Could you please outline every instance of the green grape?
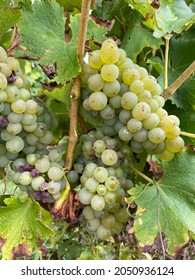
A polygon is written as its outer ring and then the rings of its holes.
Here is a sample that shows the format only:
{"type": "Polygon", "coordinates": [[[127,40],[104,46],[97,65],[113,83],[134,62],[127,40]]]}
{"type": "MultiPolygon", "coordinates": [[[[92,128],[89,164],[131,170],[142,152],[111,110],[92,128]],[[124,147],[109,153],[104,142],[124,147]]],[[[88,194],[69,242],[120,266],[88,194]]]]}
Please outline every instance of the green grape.
{"type": "Polygon", "coordinates": [[[96,211],[100,211],[104,209],[105,205],[105,201],[103,197],[97,194],[95,195],[91,198],[91,203],[90,201],[92,209],[96,211]]]}
{"type": "Polygon", "coordinates": [[[36,101],[29,99],[31,100],[27,100],[26,103],[26,107],[25,114],[32,114],[32,115],[37,113],[38,109],[38,105],[36,101]]]}
{"type": "Polygon", "coordinates": [[[94,92],[90,95],[89,100],[89,106],[90,106],[92,110],[96,110],[99,111],[106,107],[107,101],[107,97],[103,92],[99,91],[98,92],[94,92]]]}
{"type": "Polygon", "coordinates": [[[158,154],[159,158],[164,161],[171,161],[173,158],[174,157],[174,153],[169,151],[170,150],[165,149],[163,152],[159,153],[158,154]]]}
{"type": "Polygon", "coordinates": [[[4,168],[9,164],[10,160],[4,155],[0,155],[0,168],[4,168]]]}
{"type": "Polygon", "coordinates": [[[26,141],[28,145],[32,145],[35,146],[39,141],[38,137],[33,134],[34,133],[29,133],[28,135],[27,133],[26,140],[26,141]]]}
{"type": "Polygon", "coordinates": [[[87,179],[85,183],[85,187],[89,192],[94,193],[96,192],[97,187],[99,184],[99,183],[95,178],[91,177],[87,179]]]}
{"type": "Polygon", "coordinates": [[[83,215],[84,219],[90,220],[94,218],[94,212],[92,208],[90,207],[92,206],[87,206],[83,209],[82,213],[82,217],[83,215]]]}
{"type": "Polygon", "coordinates": [[[31,125],[35,123],[37,119],[37,116],[34,114],[26,114],[26,113],[22,115],[22,118],[21,123],[24,125],[31,125]]]}
{"type": "Polygon", "coordinates": [[[102,66],[101,71],[101,75],[104,81],[108,82],[112,82],[117,79],[119,75],[119,71],[118,67],[114,64],[106,64],[102,66]]]}
{"type": "Polygon", "coordinates": [[[30,91],[25,88],[21,88],[20,91],[20,98],[25,101],[29,100],[31,96],[30,92],[28,92],[30,91]]]}
{"type": "Polygon", "coordinates": [[[115,80],[111,82],[104,82],[103,90],[104,94],[108,97],[112,97],[116,95],[120,92],[121,87],[119,82],[116,80],[115,80]]]}
{"type": "Polygon", "coordinates": [[[159,108],[159,104],[156,100],[152,98],[148,103],[148,104],[150,107],[151,112],[155,113],[159,108]]]}
{"type": "Polygon", "coordinates": [[[157,146],[157,144],[153,143],[149,140],[146,140],[143,144],[143,146],[148,153],[153,153],[155,149],[157,146]]]}
{"type": "Polygon", "coordinates": [[[96,140],[93,145],[93,149],[94,149],[96,153],[101,153],[106,149],[106,145],[104,141],[102,140],[96,140]]]}
{"type": "Polygon", "coordinates": [[[179,127],[177,126],[175,126],[170,132],[166,132],[166,137],[169,138],[175,138],[180,135],[181,131],[179,127]]]}
{"type": "Polygon", "coordinates": [[[126,125],[128,122],[132,117],[132,112],[127,110],[124,110],[120,111],[119,115],[119,119],[122,124],[126,125]]]}
{"type": "Polygon", "coordinates": [[[6,128],[8,132],[9,133],[14,135],[19,134],[22,130],[22,125],[19,123],[12,123],[10,122],[7,126],[6,128]]]}
{"type": "Polygon", "coordinates": [[[15,86],[11,85],[8,85],[5,90],[7,94],[7,98],[6,102],[12,103],[13,102],[18,101],[16,100],[20,99],[20,93],[19,89],[15,86]]]}
{"type": "Polygon", "coordinates": [[[165,102],[164,98],[161,96],[157,95],[153,95],[152,99],[156,100],[158,102],[159,108],[162,108],[164,106],[165,102]]]}
{"type": "Polygon", "coordinates": [[[119,53],[119,58],[117,62],[118,66],[119,65],[123,62],[124,62],[126,58],[126,54],[125,50],[124,50],[120,48],[118,49],[119,53]]]}
{"type": "Polygon", "coordinates": [[[21,173],[18,179],[19,184],[26,186],[31,184],[33,177],[32,177],[30,172],[28,171],[24,171],[26,172],[21,173]]]}
{"type": "Polygon", "coordinates": [[[83,174],[84,174],[89,177],[92,177],[96,168],[97,168],[97,165],[95,163],[91,162],[87,164],[84,170],[83,174]]]}
{"type": "Polygon", "coordinates": [[[149,91],[152,92],[154,90],[155,90],[157,83],[156,78],[150,75],[146,76],[142,79],[142,80],[144,84],[144,88],[149,91]]]}
{"type": "Polygon", "coordinates": [[[1,91],[5,89],[6,89],[7,85],[7,80],[4,74],[0,72],[0,89],[1,91]]]}
{"type": "Polygon", "coordinates": [[[89,205],[93,196],[94,196],[93,193],[89,192],[85,187],[81,189],[78,194],[79,201],[84,205],[89,205]]]}
{"type": "Polygon", "coordinates": [[[15,124],[19,123],[22,119],[23,118],[23,114],[19,114],[12,112],[7,116],[8,121],[11,123],[15,124]]]}
{"type": "Polygon", "coordinates": [[[132,110],[136,105],[138,101],[138,98],[136,94],[132,92],[126,92],[121,98],[121,106],[126,110],[132,110]]]}
{"type": "Polygon", "coordinates": [[[173,153],[177,153],[181,151],[182,151],[182,150],[184,146],[184,142],[183,137],[182,139],[179,135],[178,137],[171,139],[166,139],[166,142],[165,140],[167,150],[168,150],[173,153]]]}
{"type": "Polygon", "coordinates": [[[0,97],[0,102],[5,102],[7,98],[7,93],[5,91],[1,91],[0,94],[1,92],[0,97]]]}
{"type": "Polygon", "coordinates": [[[61,189],[61,185],[60,182],[57,182],[51,181],[48,183],[48,187],[47,191],[51,194],[53,195],[59,193],[61,189]]]}
{"type": "Polygon", "coordinates": [[[162,108],[160,108],[155,112],[159,117],[161,119],[165,117],[169,115],[168,114],[166,110],[162,108]]]}
{"type": "Polygon", "coordinates": [[[26,156],[26,160],[29,165],[33,165],[34,167],[36,160],[40,158],[40,155],[38,154],[27,154],[26,156]]]}
{"type": "Polygon", "coordinates": [[[112,119],[115,115],[115,111],[110,105],[106,105],[100,112],[101,117],[106,120],[112,119]]]}
{"type": "Polygon", "coordinates": [[[144,128],[141,128],[138,132],[134,133],[133,137],[135,141],[140,142],[145,142],[147,140],[148,134],[148,130],[144,128]]]}
{"type": "Polygon", "coordinates": [[[91,75],[99,73],[98,72],[98,71],[92,68],[87,64],[83,64],[82,67],[81,81],[85,84],[87,84],[87,82],[89,78],[91,75]]]}
{"type": "Polygon", "coordinates": [[[0,135],[1,135],[2,140],[7,141],[8,141],[14,138],[15,136],[14,135],[9,133],[7,130],[8,129],[4,129],[2,130],[0,135]]]}
{"type": "Polygon", "coordinates": [[[130,218],[130,217],[129,213],[128,213],[126,208],[124,207],[122,208],[120,208],[119,211],[118,211],[114,213],[115,219],[119,222],[127,222],[130,218]]]}
{"type": "Polygon", "coordinates": [[[174,128],[176,125],[177,127],[177,121],[171,117],[169,116],[164,116],[166,117],[162,118],[159,124],[159,128],[160,127],[167,133],[171,132],[174,128]]]}
{"type": "Polygon", "coordinates": [[[134,118],[130,119],[127,123],[127,127],[130,132],[135,133],[139,131],[142,127],[142,122],[134,118]]]}
{"type": "Polygon", "coordinates": [[[23,129],[27,132],[30,132],[28,133],[33,132],[33,134],[36,130],[38,126],[38,125],[36,122],[31,125],[23,125],[23,129]]]}
{"type": "Polygon", "coordinates": [[[163,142],[161,143],[156,145],[156,147],[154,151],[155,155],[156,154],[162,153],[165,149],[166,147],[165,142],[163,142]]]}
{"type": "Polygon", "coordinates": [[[131,85],[135,80],[139,80],[140,79],[140,75],[138,71],[139,70],[137,70],[134,68],[127,68],[127,70],[126,68],[122,74],[122,78],[124,82],[125,83],[129,85],[131,85]]]}
{"type": "Polygon", "coordinates": [[[101,221],[102,226],[103,226],[108,229],[112,229],[115,225],[116,220],[115,219],[114,215],[107,213],[105,213],[102,218],[101,221]]]}
{"type": "Polygon", "coordinates": [[[36,176],[38,177],[35,177],[32,179],[31,186],[33,189],[33,190],[37,191],[41,190],[41,187],[42,185],[45,181],[44,177],[40,176],[36,176]]]}
{"type": "Polygon", "coordinates": [[[140,80],[135,80],[131,83],[130,87],[130,91],[134,92],[134,93],[138,94],[144,91],[144,83],[140,80]]]}
{"type": "Polygon", "coordinates": [[[21,99],[19,99],[15,101],[11,104],[11,108],[14,113],[16,113],[20,114],[25,112],[26,110],[26,102],[21,99]]]}
{"type": "Polygon", "coordinates": [[[99,91],[103,89],[104,85],[104,81],[101,76],[100,74],[95,74],[91,76],[90,76],[88,80],[88,88],[93,91],[99,91]]]}
{"type": "Polygon", "coordinates": [[[7,78],[11,75],[12,72],[8,65],[5,63],[0,62],[0,72],[5,75],[6,79],[7,78]]]}
{"type": "Polygon", "coordinates": [[[108,191],[114,191],[118,188],[119,184],[119,182],[116,177],[112,176],[110,176],[106,179],[105,183],[105,187],[106,187],[108,191]]]}
{"type": "Polygon", "coordinates": [[[138,94],[138,101],[140,102],[144,102],[149,103],[151,101],[152,97],[151,93],[149,92],[151,91],[145,90],[144,90],[138,94]]]}
{"type": "Polygon", "coordinates": [[[101,60],[100,55],[100,50],[96,50],[92,51],[90,54],[89,52],[88,62],[89,66],[94,69],[100,69],[103,63],[101,60]]]}
{"type": "Polygon", "coordinates": [[[96,190],[99,195],[103,196],[107,193],[107,189],[104,184],[99,184],[101,185],[98,185],[96,190]]]}
{"type": "MultiPolygon", "coordinates": [[[[36,160],[35,164],[35,168],[41,173],[44,173],[48,171],[50,167],[50,162],[48,158],[49,157],[43,157],[41,158],[36,160]]],[[[50,180],[54,180],[54,181],[56,180],[52,179],[50,180]]]]}
{"type": "Polygon", "coordinates": [[[116,201],[116,197],[117,199],[116,194],[114,191],[107,191],[105,195],[103,197],[105,201],[108,205],[113,205],[116,201]]]}
{"type": "Polygon", "coordinates": [[[105,240],[110,238],[111,236],[111,230],[106,228],[102,225],[101,224],[98,228],[96,233],[98,238],[102,240],[105,240]]]}
{"type": "Polygon", "coordinates": [[[54,138],[53,133],[50,131],[46,131],[46,133],[44,134],[45,135],[39,138],[40,143],[48,145],[51,144],[54,138]]]}
{"type": "Polygon", "coordinates": [[[95,232],[98,228],[100,225],[100,220],[98,218],[95,218],[88,220],[86,224],[86,228],[90,231],[95,232]]]}
{"type": "Polygon", "coordinates": [[[164,142],[165,138],[166,138],[166,134],[164,130],[162,128],[156,127],[157,128],[150,129],[148,133],[148,139],[153,143],[158,144],[164,142]]]}
{"type": "Polygon", "coordinates": [[[19,63],[19,62],[16,58],[12,57],[8,57],[6,62],[12,71],[13,70],[15,72],[17,72],[18,71],[20,66],[19,63]]]}
{"type": "Polygon", "coordinates": [[[11,153],[17,153],[21,151],[22,151],[22,150],[24,147],[24,142],[22,138],[18,136],[14,136],[14,138],[6,142],[6,149],[11,153]]]}
{"type": "Polygon", "coordinates": [[[0,61],[2,62],[6,62],[7,58],[7,54],[3,47],[0,46],[0,61]]]}
{"type": "Polygon", "coordinates": [[[117,162],[118,158],[118,156],[116,152],[114,150],[110,149],[106,149],[106,151],[105,149],[101,155],[101,159],[104,164],[108,166],[112,166],[113,165],[117,162]]]}
{"type": "Polygon", "coordinates": [[[108,64],[112,64],[117,62],[119,58],[120,54],[118,48],[116,44],[112,39],[107,39],[109,40],[105,40],[102,45],[100,51],[100,57],[102,62],[108,64]]]}
{"type": "Polygon", "coordinates": [[[127,142],[131,140],[133,136],[133,133],[129,131],[127,126],[123,126],[119,131],[118,134],[120,139],[123,141],[127,142]]]}
{"type": "Polygon", "coordinates": [[[49,160],[52,162],[59,162],[62,158],[62,152],[59,150],[61,149],[55,148],[51,150],[50,150],[48,154],[49,160]]]}
{"type": "MultiPolygon", "coordinates": [[[[17,86],[18,88],[22,90],[22,89],[24,86],[24,82],[22,78],[18,76],[15,77],[15,82],[14,80],[13,85],[17,86]]],[[[22,97],[21,92],[20,93],[20,98],[24,100],[22,97]]],[[[29,97],[30,99],[30,94],[29,97]]]]}
{"type": "MultiPolygon", "coordinates": [[[[47,173],[50,180],[54,181],[58,181],[62,179],[63,178],[65,173],[64,172],[63,168],[60,166],[52,166],[54,167],[50,167],[47,173]]],[[[37,161],[35,164],[35,168],[36,166],[37,161]]]]}
{"type": "Polygon", "coordinates": [[[179,126],[180,125],[180,121],[178,117],[174,115],[169,115],[169,118],[175,121],[176,125],[179,126]]]}
{"type": "Polygon", "coordinates": [[[132,111],[132,114],[134,118],[141,121],[149,117],[151,112],[150,106],[146,103],[144,102],[140,102],[138,103],[137,103],[132,111]]]}
{"type": "Polygon", "coordinates": [[[101,183],[105,182],[108,177],[108,172],[106,168],[102,167],[97,167],[95,170],[93,175],[96,180],[100,183],[101,183]]]}
{"type": "Polygon", "coordinates": [[[151,113],[148,118],[144,119],[143,122],[143,127],[147,129],[151,129],[157,127],[160,121],[160,119],[158,115],[154,113],[151,113]]]}
{"type": "Polygon", "coordinates": [[[118,64],[119,69],[122,74],[125,70],[130,68],[130,70],[133,66],[134,65],[132,60],[130,58],[126,58],[123,62],[122,60],[122,63],[118,64]]]}
{"type": "Polygon", "coordinates": [[[121,107],[121,96],[117,95],[118,96],[114,96],[110,98],[109,99],[109,105],[114,109],[120,109],[121,107]]]}

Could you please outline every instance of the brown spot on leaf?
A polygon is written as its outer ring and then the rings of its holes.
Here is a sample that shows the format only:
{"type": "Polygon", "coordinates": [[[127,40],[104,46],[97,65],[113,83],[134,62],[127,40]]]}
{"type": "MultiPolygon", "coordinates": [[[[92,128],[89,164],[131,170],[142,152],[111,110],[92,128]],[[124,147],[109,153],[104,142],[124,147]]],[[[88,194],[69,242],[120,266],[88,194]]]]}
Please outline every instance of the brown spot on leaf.
{"type": "Polygon", "coordinates": [[[90,18],[98,24],[103,27],[108,29],[110,31],[112,29],[115,22],[115,20],[110,20],[112,21],[107,20],[103,20],[93,15],[90,15],[90,18]]]}
{"type": "Polygon", "coordinates": [[[156,9],[158,9],[160,6],[160,1],[158,0],[154,0],[151,4],[152,7],[156,9]]]}
{"type": "Polygon", "coordinates": [[[25,256],[30,257],[31,255],[30,250],[29,252],[28,247],[26,243],[22,243],[24,244],[19,244],[18,246],[13,249],[12,254],[12,259],[15,260],[22,257],[23,256],[25,256]]]}

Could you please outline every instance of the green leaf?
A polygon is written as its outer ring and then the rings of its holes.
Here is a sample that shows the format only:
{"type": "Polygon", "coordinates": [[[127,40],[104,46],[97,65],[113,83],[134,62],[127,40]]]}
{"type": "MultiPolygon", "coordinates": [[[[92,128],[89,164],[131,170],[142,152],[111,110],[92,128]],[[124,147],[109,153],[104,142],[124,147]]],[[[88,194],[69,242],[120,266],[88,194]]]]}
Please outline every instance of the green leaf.
{"type": "Polygon", "coordinates": [[[22,9],[18,7],[8,7],[6,8],[0,8],[0,37],[4,35],[4,33],[14,26],[17,22],[18,23],[22,16],[22,9]]]}
{"type": "Polygon", "coordinates": [[[167,34],[176,33],[180,34],[182,31],[186,30],[192,25],[195,20],[195,15],[190,8],[189,8],[184,0],[180,0],[176,1],[172,0],[165,0],[161,1],[159,9],[156,11],[155,16],[156,23],[154,27],[154,36],[158,38],[163,37],[167,34]]]}
{"type": "Polygon", "coordinates": [[[135,201],[137,205],[137,210],[134,225],[135,234],[139,241],[140,246],[148,245],[152,245],[157,235],[161,233],[165,234],[167,241],[167,252],[172,255],[174,255],[177,248],[184,245],[188,241],[189,237],[188,232],[195,233],[195,182],[194,178],[195,170],[195,153],[190,151],[186,151],[175,155],[174,159],[170,162],[164,164],[164,176],[160,179],[156,185],[150,186],[137,186],[129,191],[131,201],[135,201]]]}
{"type": "Polygon", "coordinates": [[[162,39],[158,39],[154,38],[152,32],[148,29],[144,28],[141,24],[142,16],[136,11],[135,10],[132,14],[131,20],[122,42],[121,47],[126,50],[127,54],[127,56],[131,58],[135,62],[138,55],[145,47],[150,47],[158,50],[163,43],[162,39]]]}
{"type": "Polygon", "coordinates": [[[60,88],[56,88],[53,90],[52,91],[44,90],[43,93],[49,97],[51,97],[59,101],[68,105],[69,107],[70,103],[67,99],[69,99],[69,97],[73,84],[73,82],[71,82],[64,85],[64,86],[60,88]]]}
{"type": "Polygon", "coordinates": [[[75,1],[69,0],[56,0],[62,7],[63,5],[64,10],[67,11],[73,11],[74,9],[78,9],[80,10],[81,8],[82,0],[73,0],[75,1]]]}
{"type": "Polygon", "coordinates": [[[2,259],[12,259],[13,255],[13,249],[17,248],[20,244],[27,251],[31,254],[33,249],[39,250],[37,246],[38,242],[53,234],[53,231],[41,220],[41,216],[42,210],[38,203],[33,200],[29,198],[24,202],[23,202],[16,198],[13,197],[5,199],[6,207],[0,207],[0,237],[6,240],[2,248],[2,259]]]}

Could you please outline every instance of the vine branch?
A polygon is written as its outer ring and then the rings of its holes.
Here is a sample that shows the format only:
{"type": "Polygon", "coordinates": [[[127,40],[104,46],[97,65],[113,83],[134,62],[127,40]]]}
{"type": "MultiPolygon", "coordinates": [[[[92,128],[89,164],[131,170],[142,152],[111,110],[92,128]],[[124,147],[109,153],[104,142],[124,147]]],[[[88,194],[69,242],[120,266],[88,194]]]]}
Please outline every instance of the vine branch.
{"type": "Polygon", "coordinates": [[[169,99],[169,97],[171,97],[176,91],[189,77],[195,70],[195,61],[194,61],[173,83],[167,88],[165,90],[163,96],[165,100],[169,99]]]}
{"type": "MultiPolygon", "coordinates": [[[[78,139],[77,131],[78,111],[79,106],[80,90],[80,76],[78,75],[75,79],[71,94],[70,95],[71,100],[70,115],[69,141],[65,165],[65,171],[69,171],[72,167],[73,161],[73,156],[74,152],[78,139]]],[[[87,30],[87,26],[90,8],[91,4],[91,0],[83,0],[82,2],[81,13],[81,17],[80,22],[78,39],[77,46],[78,55],[79,63],[82,64],[84,53],[85,43],[87,30]]]]}
{"type": "Polygon", "coordinates": [[[138,175],[150,183],[154,185],[157,183],[150,178],[135,168],[131,166],[129,167],[138,175]]]}

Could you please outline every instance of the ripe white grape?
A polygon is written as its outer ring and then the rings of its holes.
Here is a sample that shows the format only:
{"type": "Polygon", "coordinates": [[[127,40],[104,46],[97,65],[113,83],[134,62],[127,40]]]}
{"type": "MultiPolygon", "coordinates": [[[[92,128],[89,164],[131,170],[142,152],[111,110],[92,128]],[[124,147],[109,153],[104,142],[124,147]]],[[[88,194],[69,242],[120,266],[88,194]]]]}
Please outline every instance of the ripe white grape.
{"type": "Polygon", "coordinates": [[[159,158],[163,160],[164,161],[171,161],[173,159],[174,155],[174,153],[169,151],[170,150],[165,149],[163,152],[159,153],[158,154],[159,158]]]}
{"type": "Polygon", "coordinates": [[[105,240],[110,238],[111,236],[111,230],[106,228],[102,225],[100,225],[97,230],[97,234],[96,232],[98,238],[102,240],[105,240]]]}
{"type": "Polygon", "coordinates": [[[33,178],[31,183],[31,187],[36,191],[41,190],[41,186],[45,181],[44,177],[40,176],[36,176],[38,177],[33,178]]]}
{"type": "Polygon", "coordinates": [[[115,111],[109,104],[105,106],[100,112],[101,117],[106,120],[112,119],[115,115],[115,111]]]}
{"type": "Polygon", "coordinates": [[[104,184],[99,184],[101,185],[98,185],[96,190],[99,195],[104,196],[107,192],[107,190],[104,184]]]}
{"type": "Polygon", "coordinates": [[[17,100],[11,104],[11,109],[12,109],[14,113],[16,113],[20,114],[25,112],[26,108],[26,102],[21,99],[19,99],[17,100]]]}
{"type": "Polygon", "coordinates": [[[106,228],[108,229],[112,229],[115,225],[116,221],[114,215],[107,213],[105,213],[102,218],[101,220],[101,224],[106,228]]]}
{"type": "Polygon", "coordinates": [[[97,167],[94,172],[94,175],[93,175],[96,180],[100,183],[101,183],[105,182],[108,177],[108,172],[106,168],[102,167],[97,167]]]}
{"type": "Polygon", "coordinates": [[[18,88],[16,86],[12,85],[8,85],[5,90],[7,94],[7,97],[6,102],[12,103],[13,102],[18,101],[16,100],[20,99],[20,92],[18,88]]]}
{"type": "Polygon", "coordinates": [[[61,185],[60,182],[58,182],[50,181],[48,184],[48,189],[47,190],[49,193],[54,195],[55,194],[59,193],[61,189],[61,185]]]}
{"type": "Polygon", "coordinates": [[[126,92],[126,93],[122,95],[121,100],[121,106],[126,110],[132,110],[136,105],[138,101],[138,98],[136,94],[132,92],[126,92]]]}
{"type": "Polygon", "coordinates": [[[109,104],[112,108],[116,109],[120,109],[121,107],[121,96],[117,95],[118,96],[114,96],[109,99],[109,104]]]}
{"type": "Polygon", "coordinates": [[[93,145],[93,149],[94,149],[96,153],[101,153],[106,149],[106,145],[104,141],[102,140],[96,140],[93,145]]]}
{"type": "Polygon", "coordinates": [[[28,114],[36,114],[38,110],[38,106],[37,102],[31,99],[29,100],[27,100],[26,103],[26,108],[25,113],[28,114]]]}
{"type": "Polygon", "coordinates": [[[89,192],[94,193],[96,192],[97,187],[99,183],[98,182],[95,178],[91,177],[87,179],[85,183],[85,187],[89,192]]]}
{"type": "Polygon", "coordinates": [[[166,135],[165,131],[161,128],[159,127],[155,127],[157,128],[150,129],[148,133],[148,139],[153,143],[157,144],[161,143],[165,140],[166,136],[166,135]]]}
{"type": "Polygon", "coordinates": [[[88,230],[93,232],[97,230],[100,225],[100,220],[98,218],[94,218],[89,220],[88,220],[86,224],[87,231],[88,230]]]}
{"type": "Polygon", "coordinates": [[[30,91],[25,88],[21,88],[20,91],[20,98],[25,101],[29,100],[31,96],[31,93],[29,92],[30,91]]]}
{"type": "Polygon", "coordinates": [[[139,70],[137,70],[134,68],[128,68],[125,70],[124,71],[122,75],[122,78],[125,83],[129,85],[131,85],[135,80],[139,80],[140,79],[140,75],[138,71],[139,70]]]}
{"type": "Polygon", "coordinates": [[[44,134],[45,135],[39,138],[40,143],[48,145],[51,144],[54,138],[53,133],[50,131],[46,131],[46,133],[44,134]]]}
{"type": "Polygon", "coordinates": [[[142,79],[142,80],[144,84],[144,88],[147,90],[151,91],[155,90],[157,83],[156,78],[153,76],[149,75],[145,77],[142,79]]]}
{"type": "Polygon", "coordinates": [[[109,40],[105,40],[102,45],[100,51],[100,57],[102,62],[108,64],[116,63],[118,61],[120,54],[118,48],[116,44],[112,39],[107,39],[109,40]]]}
{"type": "Polygon", "coordinates": [[[101,71],[101,75],[104,81],[108,82],[112,82],[117,79],[119,75],[119,71],[118,67],[114,64],[106,64],[102,66],[101,71]]]}
{"type": "Polygon", "coordinates": [[[21,123],[24,125],[31,125],[35,123],[37,118],[38,117],[34,114],[26,114],[26,113],[22,115],[22,118],[21,123]]]}
{"type": "Polygon", "coordinates": [[[94,69],[100,69],[103,63],[101,60],[100,55],[100,50],[96,50],[92,51],[90,54],[89,52],[88,62],[89,66],[94,69]]]}
{"type": "Polygon", "coordinates": [[[12,57],[8,57],[6,62],[10,68],[12,70],[16,72],[18,71],[20,66],[19,63],[19,62],[16,58],[12,57]]]}
{"type": "Polygon", "coordinates": [[[11,153],[17,153],[21,151],[22,151],[22,150],[24,147],[24,142],[22,138],[18,136],[14,136],[14,138],[6,142],[6,149],[11,153]]]}
{"type": "Polygon", "coordinates": [[[48,175],[49,179],[53,181],[57,181],[61,180],[64,176],[65,173],[64,172],[63,168],[60,166],[52,166],[54,167],[50,167],[48,171],[48,175]]]}
{"type": "Polygon", "coordinates": [[[95,195],[91,198],[91,203],[90,201],[92,209],[96,211],[100,211],[104,209],[105,205],[105,201],[103,197],[97,194],[95,195]]]}
{"type": "Polygon", "coordinates": [[[8,132],[9,133],[15,135],[19,134],[22,130],[22,125],[19,123],[12,123],[10,122],[7,126],[6,128],[8,132]]]}
{"type": "Polygon", "coordinates": [[[24,185],[26,186],[31,184],[33,177],[32,177],[30,172],[28,171],[24,171],[26,172],[21,173],[18,179],[19,184],[24,185]]]}
{"type": "Polygon", "coordinates": [[[90,90],[94,91],[98,91],[102,90],[102,89],[104,86],[104,81],[101,76],[100,74],[95,74],[91,76],[90,76],[88,80],[88,86],[90,90]]]}
{"type": "MultiPolygon", "coordinates": [[[[37,159],[35,163],[35,167],[40,173],[44,173],[48,171],[50,167],[50,162],[48,158],[46,157],[42,157],[44,158],[37,159]]],[[[53,179],[49,178],[52,180],[55,180],[53,179]]]]}
{"type": "Polygon", "coordinates": [[[128,121],[132,118],[132,112],[127,110],[124,110],[120,111],[119,115],[119,119],[122,124],[126,125],[128,121]]]}
{"type": "Polygon", "coordinates": [[[105,94],[108,97],[112,97],[116,95],[120,92],[120,83],[116,80],[112,81],[114,82],[104,82],[103,90],[102,90],[105,94]]]}
{"type": "Polygon", "coordinates": [[[7,58],[7,54],[3,47],[0,46],[0,61],[2,62],[6,62],[7,58]]]}
{"type": "Polygon", "coordinates": [[[4,90],[7,86],[7,80],[4,74],[0,72],[0,90],[4,90]]]}
{"type": "Polygon", "coordinates": [[[129,131],[127,126],[123,126],[119,131],[118,133],[119,137],[122,141],[127,142],[131,140],[133,136],[133,133],[129,131]]]}
{"type": "Polygon", "coordinates": [[[144,119],[143,122],[143,127],[147,129],[151,129],[157,127],[160,121],[160,119],[158,115],[154,113],[151,113],[148,118],[144,119]]]}
{"type": "Polygon", "coordinates": [[[12,112],[7,116],[8,121],[11,123],[15,124],[19,123],[22,119],[23,118],[23,114],[20,114],[12,112]]]}
{"type": "Polygon", "coordinates": [[[149,103],[151,101],[152,97],[151,93],[149,92],[151,91],[145,90],[144,90],[138,94],[138,101],[140,102],[144,102],[149,103]]]}
{"type": "Polygon", "coordinates": [[[106,180],[105,182],[105,186],[108,190],[109,191],[114,191],[118,188],[119,184],[119,182],[117,178],[113,176],[109,176],[106,180]]]}
{"type": "Polygon", "coordinates": [[[101,155],[101,159],[104,164],[108,166],[112,166],[113,165],[117,162],[118,158],[118,156],[116,152],[114,150],[110,149],[106,149],[106,151],[105,149],[101,155]]]}
{"type": "Polygon", "coordinates": [[[140,142],[145,142],[147,140],[148,134],[148,130],[144,128],[141,128],[138,132],[134,133],[133,137],[135,141],[140,142]]]}
{"type": "Polygon", "coordinates": [[[111,205],[115,203],[116,201],[117,196],[116,198],[116,192],[112,191],[107,191],[105,195],[103,197],[105,201],[108,205],[111,205]]]}
{"type": "Polygon", "coordinates": [[[85,205],[89,205],[93,196],[93,193],[89,192],[85,187],[83,188],[79,191],[78,196],[80,202],[85,205]]]}
{"type": "Polygon", "coordinates": [[[7,98],[7,93],[5,91],[1,91],[0,98],[0,102],[5,102],[7,98]]]}
{"type": "Polygon", "coordinates": [[[83,209],[82,214],[82,215],[85,219],[90,220],[94,218],[94,212],[92,208],[90,207],[92,206],[87,206],[83,209]]]}
{"type": "Polygon", "coordinates": [[[144,83],[140,80],[135,80],[131,83],[130,87],[130,91],[135,92],[137,94],[141,93],[142,91],[143,93],[144,87],[144,83]]]}
{"type": "Polygon", "coordinates": [[[166,139],[166,142],[165,140],[167,150],[168,150],[173,153],[177,153],[181,151],[182,150],[184,146],[184,142],[183,137],[182,139],[179,135],[178,137],[171,139],[166,139]]]}
{"type": "Polygon", "coordinates": [[[127,127],[130,132],[135,133],[139,131],[142,127],[142,122],[134,118],[130,119],[127,123],[127,127]]]}
{"type": "Polygon", "coordinates": [[[0,62],[0,72],[6,76],[4,77],[9,77],[10,76],[12,72],[8,65],[6,63],[0,62]]]}
{"type": "Polygon", "coordinates": [[[162,118],[159,124],[160,127],[166,132],[170,132],[175,128],[173,127],[177,126],[177,121],[171,117],[169,116],[164,116],[166,117],[162,118]]]}
{"type": "Polygon", "coordinates": [[[106,107],[107,101],[107,97],[103,92],[99,91],[98,92],[94,92],[90,95],[89,100],[89,106],[93,109],[91,110],[95,110],[99,111],[106,107]]]}
{"type": "Polygon", "coordinates": [[[137,103],[132,111],[132,114],[134,118],[139,120],[141,121],[149,117],[151,112],[150,106],[146,103],[144,102],[141,102],[137,103]]]}
{"type": "Polygon", "coordinates": [[[10,160],[4,155],[0,155],[0,168],[4,168],[5,167],[9,164],[10,160]]]}

